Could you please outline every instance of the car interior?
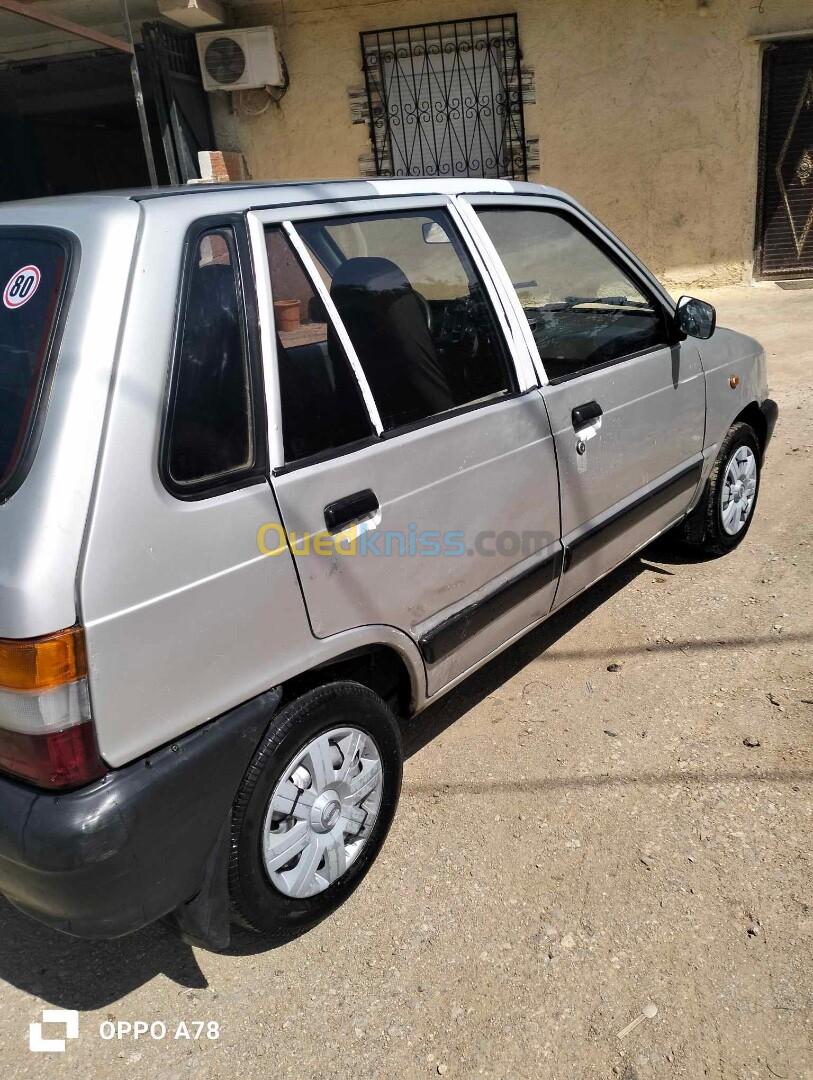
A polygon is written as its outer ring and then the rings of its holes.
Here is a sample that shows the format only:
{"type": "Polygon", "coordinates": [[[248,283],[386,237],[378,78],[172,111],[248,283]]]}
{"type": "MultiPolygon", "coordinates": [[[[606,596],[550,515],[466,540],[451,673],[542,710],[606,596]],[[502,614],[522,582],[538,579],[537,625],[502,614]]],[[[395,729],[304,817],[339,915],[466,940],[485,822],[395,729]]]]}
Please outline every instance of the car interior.
{"type": "MultiPolygon", "coordinates": [[[[459,242],[450,240],[451,226],[440,216],[400,215],[401,236],[406,226],[411,236],[412,279],[394,249],[389,255],[346,253],[335,238],[336,218],[327,225],[315,221],[297,227],[327,285],[332,299],[350,337],[387,431],[511,390],[511,376],[482,286],[459,242]],[[424,240],[423,226],[437,223],[457,265],[454,285],[445,282],[433,244],[424,240]],[[415,263],[422,265],[422,275],[446,296],[427,296],[416,281],[415,263]]],[[[295,373],[317,402],[326,376],[331,387],[339,388],[346,365],[343,348],[332,326],[327,329],[323,341],[296,344],[282,339],[280,370],[295,373]]],[[[305,313],[308,319],[326,318],[314,298],[305,313]]],[[[339,221],[339,225],[387,221],[384,216],[339,221]]]]}

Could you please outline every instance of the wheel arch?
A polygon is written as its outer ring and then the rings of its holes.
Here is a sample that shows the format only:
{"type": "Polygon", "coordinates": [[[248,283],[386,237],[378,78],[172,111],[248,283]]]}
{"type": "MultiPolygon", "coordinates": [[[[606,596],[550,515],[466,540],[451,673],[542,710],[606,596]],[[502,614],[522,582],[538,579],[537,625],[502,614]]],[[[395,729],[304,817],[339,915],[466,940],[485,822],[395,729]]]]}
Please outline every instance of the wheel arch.
{"type": "Polygon", "coordinates": [[[370,642],[342,652],[323,660],[285,681],[282,686],[284,704],[314,687],[331,681],[350,680],[364,685],[382,697],[399,717],[406,717],[417,711],[422,695],[421,687],[413,664],[409,663],[403,653],[393,645],[379,642],[370,642]]]}
{"type": "Polygon", "coordinates": [[[760,454],[764,456],[768,438],[767,422],[764,414],[757,401],[751,401],[732,421],[730,427],[739,422],[747,423],[756,433],[760,449],[760,454]]]}

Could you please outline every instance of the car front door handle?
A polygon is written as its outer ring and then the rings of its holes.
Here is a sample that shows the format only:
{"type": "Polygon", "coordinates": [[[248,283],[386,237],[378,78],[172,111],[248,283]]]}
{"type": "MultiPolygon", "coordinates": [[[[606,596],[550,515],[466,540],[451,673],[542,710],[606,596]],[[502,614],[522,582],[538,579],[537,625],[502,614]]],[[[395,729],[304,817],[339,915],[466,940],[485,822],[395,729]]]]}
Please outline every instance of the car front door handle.
{"type": "Polygon", "coordinates": [[[330,533],[334,533],[361,519],[375,514],[380,509],[378,500],[374,492],[370,489],[365,489],[328,504],[324,509],[324,518],[326,527],[330,533]]]}
{"type": "Polygon", "coordinates": [[[572,427],[577,431],[586,426],[603,415],[602,407],[594,400],[576,407],[572,409],[572,427]]]}

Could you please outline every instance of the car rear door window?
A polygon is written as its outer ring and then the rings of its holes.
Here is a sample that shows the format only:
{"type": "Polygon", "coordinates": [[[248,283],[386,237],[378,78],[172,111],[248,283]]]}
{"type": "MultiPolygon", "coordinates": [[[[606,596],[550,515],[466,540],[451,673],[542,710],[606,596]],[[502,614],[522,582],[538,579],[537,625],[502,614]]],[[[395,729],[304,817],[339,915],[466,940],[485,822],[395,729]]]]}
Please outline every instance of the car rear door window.
{"type": "Polygon", "coordinates": [[[486,402],[515,390],[514,378],[486,291],[446,211],[431,210],[362,215],[298,223],[296,228],[319,267],[367,379],[386,432],[467,406],[486,402]]]}
{"type": "Polygon", "coordinates": [[[16,230],[0,230],[0,289],[3,295],[0,310],[0,499],[7,497],[19,483],[25,461],[32,447],[37,424],[44,406],[54,337],[66,282],[69,253],[68,245],[37,230],[16,230]]]}
{"type": "Polygon", "coordinates": [[[186,273],[165,438],[164,467],[169,486],[178,494],[197,494],[231,485],[239,477],[252,476],[257,459],[253,414],[253,392],[245,311],[241,286],[235,233],[232,227],[217,227],[200,232],[192,243],[186,273]]]}
{"type": "Polygon", "coordinates": [[[479,216],[509,275],[531,328],[547,377],[554,382],[667,343],[665,320],[660,305],[626,274],[585,232],[566,216],[546,209],[504,208],[479,209],[479,216]]]}
{"type": "Polygon", "coordinates": [[[373,435],[374,430],[353,371],[319,296],[303,269],[287,237],[279,227],[266,229],[266,248],[268,256],[274,311],[285,461],[289,463],[350,445],[373,435]]]}

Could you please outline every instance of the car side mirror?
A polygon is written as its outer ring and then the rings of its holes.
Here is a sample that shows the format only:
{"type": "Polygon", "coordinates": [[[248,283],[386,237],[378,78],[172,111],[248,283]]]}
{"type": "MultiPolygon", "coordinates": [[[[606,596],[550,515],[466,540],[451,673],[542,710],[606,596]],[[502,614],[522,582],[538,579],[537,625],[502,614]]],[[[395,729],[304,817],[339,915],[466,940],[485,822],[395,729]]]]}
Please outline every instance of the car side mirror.
{"type": "Polygon", "coordinates": [[[704,340],[710,338],[715,331],[716,323],[716,310],[712,305],[699,299],[684,295],[678,301],[675,312],[675,324],[677,328],[684,337],[692,337],[704,340]]]}

